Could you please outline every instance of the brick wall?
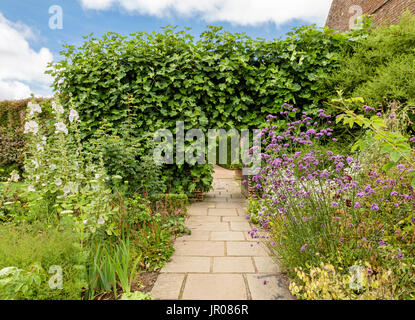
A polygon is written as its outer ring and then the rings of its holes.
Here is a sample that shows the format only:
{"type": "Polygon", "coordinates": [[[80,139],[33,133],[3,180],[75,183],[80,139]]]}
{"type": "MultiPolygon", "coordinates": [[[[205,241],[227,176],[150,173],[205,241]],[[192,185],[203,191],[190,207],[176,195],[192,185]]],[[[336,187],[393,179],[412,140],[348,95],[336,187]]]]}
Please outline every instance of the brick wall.
{"type": "Polygon", "coordinates": [[[397,24],[401,15],[405,10],[409,9],[415,15],[415,0],[333,0],[329,15],[327,19],[326,25],[332,28],[343,32],[348,30],[351,22],[353,24],[355,18],[356,18],[361,14],[376,14],[374,21],[375,25],[386,24],[397,24]]]}

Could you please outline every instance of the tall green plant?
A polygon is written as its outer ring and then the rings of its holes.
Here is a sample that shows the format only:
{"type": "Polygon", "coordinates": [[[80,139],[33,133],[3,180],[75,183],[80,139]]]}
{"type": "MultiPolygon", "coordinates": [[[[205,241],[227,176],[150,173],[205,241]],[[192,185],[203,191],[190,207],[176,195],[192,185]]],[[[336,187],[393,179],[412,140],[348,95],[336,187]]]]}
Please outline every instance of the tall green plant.
{"type": "Polygon", "coordinates": [[[137,257],[133,262],[132,257],[130,249],[130,243],[129,238],[124,239],[126,240],[121,240],[119,244],[114,248],[112,259],[112,263],[114,266],[116,274],[119,280],[124,293],[130,293],[131,289],[131,285],[136,271],[137,265],[141,257],[141,256],[137,257]]]}
{"type": "Polygon", "coordinates": [[[133,279],[137,269],[137,265],[141,257],[139,256],[133,260],[129,238],[124,239],[120,239],[119,243],[113,245],[109,244],[99,244],[96,249],[92,264],[90,265],[88,277],[89,277],[89,288],[87,292],[87,297],[90,299],[94,298],[96,292],[108,292],[112,290],[116,300],[118,296],[117,291],[117,283],[119,283],[124,293],[130,293],[133,279]]]}

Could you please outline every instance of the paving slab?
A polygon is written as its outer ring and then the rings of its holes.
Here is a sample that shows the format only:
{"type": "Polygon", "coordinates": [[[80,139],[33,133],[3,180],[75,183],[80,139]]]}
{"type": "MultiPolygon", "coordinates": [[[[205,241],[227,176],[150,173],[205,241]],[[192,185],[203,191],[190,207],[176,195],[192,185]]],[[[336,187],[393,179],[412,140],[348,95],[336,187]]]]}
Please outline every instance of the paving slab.
{"type": "Polygon", "coordinates": [[[208,211],[208,215],[211,216],[238,216],[238,213],[236,209],[234,208],[210,208],[208,211]]]}
{"type": "Polygon", "coordinates": [[[211,199],[209,201],[197,202],[192,203],[189,208],[189,210],[192,209],[202,209],[206,208],[215,207],[216,203],[211,199]]]}
{"type": "Polygon", "coordinates": [[[181,241],[183,242],[178,242],[174,244],[175,251],[174,255],[185,256],[198,256],[202,257],[209,256],[224,256],[225,249],[223,241],[181,241]]]}
{"type": "Polygon", "coordinates": [[[247,212],[247,208],[239,207],[241,208],[237,208],[237,211],[239,216],[243,216],[246,217],[248,213],[247,212]]]}
{"type": "Polygon", "coordinates": [[[222,222],[220,216],[190,216],[187,220],[186,222],[188,223],[192,223],[209,222],[222,222]]]}
{"type": "Polygon", "coordinates": [[[209,240],[210,235],[210,231],[195,230],[191,230],[191,234],[189,235],[185,235],[176,239],[176,242],[185,241],[205,241],[209,240]]]}
{"type": "Polygon", "coordinates": [[[281,276],[273,274],[272,275],[260,274],[262,275],[252,274],[247,274],[246,276],[250,293],[253,300],[292,300],[292,297],[284,282],[283,281],[281,276]]]}
{"type": "Polygon", "coordinates": [[[227,242],[227,255],[230,256],[268,256],[268,254],[264,249],[261,244],[256,244],[251,242],[245,241],[243,242],[227,242]]]}
{"type": "Polygon", "coordinates": [[[258,271],[258,273],[265,273],[272,274],[279,273],[279,269],[278,265],[274,263],[274,262],[271,258],[267,256],[268,257],[262,256],[264,257],[253,257],[255,265],[258,271]]]}
{"type": "Polygon", "coordinates": [[[207,206],[206,208],[191,207],[193,208],[189,208],[187,214],[190,216],[207,216],[208,210],[207,206]]]}
{"type": "Polygon", "coordinates": [[[247,296],[244,278],[242,274],[189,274],[187,278],[183,294],[182,299],[187,300],[246,300],[247,296]]]}
{"type": "Polygon", "coordinates": [[[242,203],[238,202],[225,202],[227,203],[221,202],[223,203],[217,203],[215,207],[215,208],[230,209],[242,209],[246,208],[246,205],[242,203]]]}
{"type": "Polygon", "coordinates": [[[182,286],[185,275],[183,274],[159,274],[158,278],[151,292],[151,295],[154,300],[178,300],[182,286]]]}
{"type": "Polygon", "coordinates": [[[203,231],[229,231],[229,223],[225,222],[193,222],[187,224],[188,228],[192,230],[193,229],[203,231]]]}
{"type": "Polygon", "coordinates": [[[223,216],[222,218],[222,222],[235,222],[233,221],[242,222],[246,222],[250,221],[245,218],[247,217],[235,216],[223,216]]]}
{"type": "Polygon", "coordinates": [[[242,232],[236,232],[222,231],[224,232],[213,231],[215,232],[211,232],[210,239],[211,240],[216,240],[229,241],[243,241],[245,240],[244,235],[242,232]]]}
{"type": "MultiPolygon", "coordinates": [[[[248,232],[252,230],[252,226],[246,218],[247,205],[240,193],[240,184],[234,180],[232,171],[215,166],[215,177],[213,181],[213,190],[208,193],[203,202],[192,203],[188,210],[187,227],[191,230],[191,234],[180,237],[175,241],[174,247],[175,251],[170,261],[163,267],[152,291],[153,298],[171,300],[181,299],[188,300],[206,300],[287,299],[291,297],[275,262],[269,255],[269,251],[264,244],[266,240],[262,238],[255,239],[251,238],[248,232]]],[[[265,233],[261,232],[261,236],[269,236],[265,233]]]]}
{"type": "Polygon", "coordinates": [[[163,273],[206,273],[210,272],[211,258],[207,257],[193,257],[173,255],[171,261],[165,265],[165,267],[160,271],[163,273]]]}
{"type": "Polygon", "coordinates": [[[230,224],[230,230],[233,231],[251,231],[252,229],[252,227],[249,222],[231,221],[230,224]]]}
{"type": "Polygon", "coordinates": [[[255,268],[253,264],[252,258],[248,257],[213,257],[213,272],[216,273],[255,273],[255,268]]]}

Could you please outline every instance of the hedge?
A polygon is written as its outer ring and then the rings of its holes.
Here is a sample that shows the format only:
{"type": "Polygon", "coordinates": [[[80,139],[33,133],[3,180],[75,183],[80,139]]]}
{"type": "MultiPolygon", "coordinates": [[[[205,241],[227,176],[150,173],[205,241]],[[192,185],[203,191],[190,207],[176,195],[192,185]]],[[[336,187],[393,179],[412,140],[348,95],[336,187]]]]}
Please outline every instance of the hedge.
{"type": "MultiPolygon", "coordinates": [[[[348,36],[326,29],[321,31],[312,26],[301,27],[288,34],[286,39],[269,41],[258,39],[254,40],[241,33],[233,34],[223,31],[221,27],[209,26],[197,41],[188,33],[169,26],[161,33],[138,32],[128,37],[110,32],[99,38],[89,36],[81,47],[67,45],[62,53],[64,58],[53,65],[50,74],[55,77],[54,88],[64,102],[71,100],[76,104],[82,120],[83,138],[88,139],[102,124],[103,119],[110,121],[113,128],[119,128],[130,118],[134,119],[133,128],[137,136],[160,129],[170,129],[175,134],[176,121],[184,121],[185,129],[198,128],[205,132],[212,128],[257,128],[264,124],[266,115],[279,112],[283,103],[293,103],[305,110],[317,109],[318,104],[324,99],[325,88],[321,81],[326,75],[336,69],[339,63],[340,51],[350,42],[348,36]]],[[[186,189],[203,191],[210,188],[211,172],[205,164],[197,167],[188,165],[178,166],[172,165],[164,169],[173,187],[186,184],[186,189]]]]}
{"type": "MultiPolygon", "coordinates": [[[[23,99],[14,101],[8,100],[0,101],[0,178],[9,175],[11,171],[16,169],[22,171],[24,158],[23,154],[25,142],[24,141],[23,131],[25,118],[26,107],[30,99],[23,99]]],[[[48,99],[39,98],[35,99],[37,103],[43,102],[48,99]]]]}

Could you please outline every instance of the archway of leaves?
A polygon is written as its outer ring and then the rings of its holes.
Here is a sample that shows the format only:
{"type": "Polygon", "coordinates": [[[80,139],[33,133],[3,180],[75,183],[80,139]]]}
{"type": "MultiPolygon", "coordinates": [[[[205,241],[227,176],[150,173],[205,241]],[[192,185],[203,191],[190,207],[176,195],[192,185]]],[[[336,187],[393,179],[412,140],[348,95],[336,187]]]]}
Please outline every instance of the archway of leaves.
{"type": "MultiPolygon", "coordinates": [[[[170,129],[175,134],[176,121],[185,121],[185,130],[196,128],[206,131],[211,128],[236,129],[261,127],[267,115],[279,113],[282,103],[293,103],[305,111],[314,110],[324,97],[323,77],[337,68],[340,51],[348,47],[351,41],[347,35],[334,33],[330,30],[319,30],[312,26],[301,27],[288,34],[284,40],[251,39],[244,34],[233,34],[223,31],[221,27],[209,26],[197,41],[187,30],[181,31],[169,26],[161,33],[139,32],[128,37],[110,32],[99,38],[89,36],[81,47],[67,46],[62,53],[64,58],[52,66],[50,73],[55,76],[54,89],[66,103],[71,97],[76,105],[82,120],[83,139],[91,138],[102,125],[104,119],[112,134],[120,134],[126,127],[126,122],[132,137],[142,137],[158,129],[170,129]]],[[[162,169],[172,192],[179,190],[191,194],[196,190],[205,191],[210,188],[212,171],[209,165],[186,165],[167,165],[162,169]]],[[[146,153],[149,147],[143,142],[137,158],[146,153]]]]}

